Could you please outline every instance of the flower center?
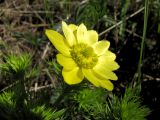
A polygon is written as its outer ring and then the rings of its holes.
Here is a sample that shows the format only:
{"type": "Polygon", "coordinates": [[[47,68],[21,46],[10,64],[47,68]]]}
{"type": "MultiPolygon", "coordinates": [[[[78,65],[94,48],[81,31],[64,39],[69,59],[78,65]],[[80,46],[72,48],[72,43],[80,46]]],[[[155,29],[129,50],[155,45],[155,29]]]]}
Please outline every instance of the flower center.
{"type": "Polygon", "coordinates": [[[79,44],[77,44],[72,46],[70,51],[72,58],[80,68],[83,68],[90,69],[94,67],[98,61],[98,57],[94,52],[93,48],[88,46],[87,44],[81,43],[79,44]]]}

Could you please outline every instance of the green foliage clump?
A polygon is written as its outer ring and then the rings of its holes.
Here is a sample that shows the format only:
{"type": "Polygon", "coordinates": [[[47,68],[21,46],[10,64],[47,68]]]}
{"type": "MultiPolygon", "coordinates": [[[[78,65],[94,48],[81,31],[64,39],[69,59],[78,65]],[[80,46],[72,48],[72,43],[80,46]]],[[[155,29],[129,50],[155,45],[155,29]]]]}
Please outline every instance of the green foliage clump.
{"type": "Polygon", "coordinates": [[[90,111],[94,111],[95,108],[93,107],[96,107],[95,104],[99,104],[105,102],[106,100],[105,101],[106,96],[103,95],[105,95],[104,92],[106,92],[101,89],[95,89],[91,90],[86,88],[86,89],[81,90],[75,97],[75,100],[77,100],[79,104],[79,109],[84,109],[84,110],[89,112],[90,111]]]}
{"type": "Polygon", "coordinates": [[[10,73],[16,76],[20,76],[25,74],[26,70],[28,69],[31,64],[31,56],[29,54],[25,54],[23,55],[18,56],[14,55],[9,55],[4,58],[4,64],[0,64],[0,69],[3,73],[4,72],[10,73]]]}
{"type": "Polygon", "coordinates": [[[14,92],[3,92],[5,93],[1,93],[0,98],[0,118],[4,120],[60,120],[64,117],[61,116],[64,114],[65,110],[66,109],[64,109],[57,111],[50,108],[48,108],[44,105],[39,105],[30,101],[30,102],[25,101],[24,108],[22,109],[18,108],[18,106],[16,106],[16,102],[14,98],[14,92]]]}
{"type": "Polygon", "coordinates": [[[44,106],[38,106],[34,108],[33,107],[32,112],[38,116],[43,120],[60,120],[64,117],[62,117],[65,111],[65,109],[64,109],[57,111],[55,110],[54,112],[53,109],[49,108],[47,108],[44,106]]]}
{"type": "Polygon", "coordinates": [[[137,88],[128,87],[125,92],[123,97],[120,97],[120,98],[115,95],[111,93],[100,90],[95,89],[93,90],[89,89],[85,89],[79,92],[79,93],[75,98],[75,99],[79,104],[79,111],[84,113],[86,116],[84,117],[89,119],[93,118],[96,120],[146,120],[146,117],[149,115],[150,111],[147,107],[142,105],[140,101],[139,92],[138,90],[137,92],[137,88]]]}
{"type": "Polygon", "coordinates": [[[16,55],[12,54],[10,55],[6,55],[3,60],[3,62],[4,63],[0,64],[0,71],[3,77],[7,79],[7,78],[11,80],[13,83],[13,77],[16,80],[21,80],[23,79],[24,81],[32,79],[36,76],[38,76],[39,72],[39,71],[36,67],[32,68],[31,69],[32,63],[32,59],[30,54],[24,53],[26,54],[16,55]]]}
{"type": "Polygon", "coordinates": [[[135,87],[137,88],[132,88],[131,86],[129,87],[128,87],[121,102],[121,107],[122,113],[121,111],[122,120],[146,120],[145,116],[146,117],[148,114],[149,116],[150,111],[146,106],[142,106],[140,101],[139,92],[136,90],[139,88],[135,87]]]}
{"type": "Polygon", "coordinates": [[[4,92],[6,93],[2,93],[0,96],[0,118],[2,118],[9,117],[11,113],[14,113],[16,106],[17,105],[13,102],[12,98],[13,96],[13,92],[4,92]]]}

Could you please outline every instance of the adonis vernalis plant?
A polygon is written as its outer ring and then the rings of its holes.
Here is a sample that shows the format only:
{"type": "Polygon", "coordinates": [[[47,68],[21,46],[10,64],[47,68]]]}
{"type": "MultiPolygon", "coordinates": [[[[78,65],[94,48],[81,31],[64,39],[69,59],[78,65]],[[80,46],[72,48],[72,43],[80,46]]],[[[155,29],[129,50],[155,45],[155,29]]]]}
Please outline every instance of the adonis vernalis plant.
{"type": "Polygon", "coordinates": [[[113,71],[118,69],[119,65],[115,62],[116,55],[110,51],[109,50],[110,42],[106,40],[104,40],[98,41],[98,34],[96,31],[92,30],[87,30],[86,26],[84,24],[80,24],[79,26],[72,24],[67,25],[66,23],[62,21],[62,28],[64,36],[53,30],[47,29],[45,32],[47,36],[52,43],[59,52],[56,57],[59,64],[63,66],[62,75],[64,79],[65,82],[70,85],[80,83],[85,78],[89,81],[95,86],[98,87],[102,87],[110,91],[113,90],[113,86],[112,82],[109,81],[111,80],[116,80],[118,79],[116,75],[113,71]]]}

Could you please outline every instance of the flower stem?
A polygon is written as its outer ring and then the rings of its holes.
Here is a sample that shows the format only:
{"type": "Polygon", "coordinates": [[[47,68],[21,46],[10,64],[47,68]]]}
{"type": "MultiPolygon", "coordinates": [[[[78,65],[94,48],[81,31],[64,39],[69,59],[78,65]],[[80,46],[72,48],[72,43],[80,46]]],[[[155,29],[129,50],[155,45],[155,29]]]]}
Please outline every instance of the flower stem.
{"type": "Polygon", "coordinates": [[[141,44],[140,55],[138,67],[138,85],[140,85],[141,81],[141,70],[143,61],[143,57],[144,53],[143,54],[144,50],[144,45],[146,37],[147,26],[148,18],[148,12],[149,4],[149,0],[145,0],[145,7],[144,16],[144,20],[143,35],[141,44]]]}

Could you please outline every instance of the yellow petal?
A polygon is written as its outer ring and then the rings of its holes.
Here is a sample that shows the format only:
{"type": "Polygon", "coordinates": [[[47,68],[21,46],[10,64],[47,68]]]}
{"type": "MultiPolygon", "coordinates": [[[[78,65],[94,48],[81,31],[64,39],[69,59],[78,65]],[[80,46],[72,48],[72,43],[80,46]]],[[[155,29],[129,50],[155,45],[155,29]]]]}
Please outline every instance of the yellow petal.
{"type": "Polygon", "coordinates": [[[81,42],[85,43],[86,42],[88,38],[87,33],[87,29],[85,25],[83,24],[79,25],[79,26],[77,30],[77,39],[78,43],[82,43],[81,42]]]}
{"type": "Polygon", "coordinates": [[[76,42],[76,41],[75,37],[71,28],[69,27],[68,26],[65,22],[62,21],[62,29],[67,41],[69,45],[70,46],[74,45],[76,42]]]}
{"type": "Polygon", "coordinates": [[[111,72],[114,70],[118,69],[119,67],[119,65],[114,61],[116,57],[115,54],[109,51],[106,51],[108,52],[104,52],[106,53],[98,58],[98,62],[94,68],[93,69],[96,74],[97,75],[103,79],[117,80],[118,78],[115,73],[111,72]]]}
{"type": "Polygon", "coordinates": [[[113,57],[111,57],[112,55],[111,56],[108,54],[106,55],[106,54],[103,55],[98,58],[98,61],[99,63],[98,63],[99,65],[101,64],[101,66],[104,66],[107,69],[111,70],[112,72],[113,70],[117,70],[119,67],[119,65],[114,60],[115,59],[115,55],[113,55],[113,57]],[[107,56],[108,55],[108,56],[107,56]]]}
{"type": "Polygon", "coordinates": [[[110,91],[112,91],[114,87],[112,83],[108,80],[101,80],[100,82],[100,86],[110,91]]]}
{"type": "Polygon", "coordinates": [[[116,59],[116,55],[110,51],[107,50],[103,55],[98,58],[109,61],[114,61],[116,59]]]}
{"type": "Polygon", "coordinates": [[[114,61],[110,62],[107,62],[106,60],[106,64],[103,65],[107,67],[107,69],[109,69],[113,71],[119,69],[120,66],[114,61]]]}
{"type": "Polygon", "coordinates": [[[105,66],[103,66],[103,63],[102,65],[99,61],[97,64],[93,69],[97,76],[98,76],[102,79],[108,79],[113,80],[117,80],[118,78],[115,73],[114,73],[109,69],[105,66]]]}
{"type": "Polygon", "coordinates": [[[81,70],[77,67],[71,70],[67,70],[63,68],[62,73],[63,77],[65,82],[70,85],[75,84],[77,84],[81,82],[84,78],[84,76],[81,70]]]}
{"type": "Polygon", "coordinates": [[[61,54],[57,54],[57,57],[56,55],[58,63],[64,67],[64,68],[69,70],[74,68],[77,67],[77,66],[73,59],[69,57],[67,57],[61,54]]]}
{"type": "Polygon", "coordinates": [[[97,32],[93,30],[89,30],[88,32],[87,30],[88,37],[87,41],[88,45],[92,45],[96,43],[97,41],[98,43],[98,33],[97,32]]]}
{"type": "Polygon", "coordinates": [[[47,29],[46,31],[45,29],[45,33],[51,42],[58,51],[67,56],[70,56],[69,47],[69,45],[68,47],[64,40],[64,37],[60,34],[57,32],[56,31],[47,29]]]}
{"type": "Polygon", "coordinates": [[[94,44],[93,49],[94,47],[95,52],[98,56],[103,55],[108,49],[110,45],[110,42],[103,40],[101,41],[100,41],[94,44]]]}
{"type": "Polygon", "coordinates": [[[102,87],[110,91],[113,90],[113,85],[110,81],[105,79],[106,80],[102,79],[101,79],[94,74],[93,70],[89,69],[82,69],[82,71],[84,75],[88,80],[89,81],[95,86],[98,87],[102,87]]]}
{"type": "Polygon", "coordinates": [[[77,26],[73,24],[69,24],[68,27],[73,31],[77,30],[78,26],[77,26]]]}
{"type": "Polygon", "coordinates": [[[82,71],[84,75],[87,79],[89,81],[95,86],[98,87],[100,86],[98,78],[94,75],[91,69],[82,69],[82,71]]]}

